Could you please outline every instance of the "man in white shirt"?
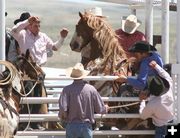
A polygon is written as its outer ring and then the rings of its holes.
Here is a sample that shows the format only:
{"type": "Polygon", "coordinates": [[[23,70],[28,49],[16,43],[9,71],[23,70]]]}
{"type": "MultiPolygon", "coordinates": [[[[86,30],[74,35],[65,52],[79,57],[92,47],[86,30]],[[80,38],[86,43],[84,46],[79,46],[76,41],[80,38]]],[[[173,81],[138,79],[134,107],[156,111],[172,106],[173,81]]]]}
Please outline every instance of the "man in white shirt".
{"type": "Polygon", "coordinates": [[[40,19],[37,17],[31,16],[26,20],[18,23],[12,28],[11,33],[14,38],[18,41],[20,47],[21,53],[25,53],[27,49],[29,49],[32,56],[36,63],[41,66],[45,64],[47,60],[47,49],[52,49],[50,50],[56,51],[62,46],[63,42],[66,37],[68,33],[68,29],[64,28],[60,31],[60,37],[58,41],[54,42],[44,33],[40,32],[40,19]]]}
{"type": "MultiPolygon", "coordinates": [[[[166,127],[167,124],[174,119],[174,113],[173,106],[174,102],[172,90],[173,85],[172,84],[172,79],[168,73],[154,61],[151,61],[149,65],[154,69],[155,69],[160,77],[155,77],[149,80],[148,91],[149,89],[150,96],[148,100],[148,103],[146,104],[145,100],[142,100],[140,106],[139,112],[142,119],[152,118],[153,122],[153,123],[155,126],[155,138],[164,138],[167,132],[166,127]]],[[[141,99],[146,99],[145,96],[140,95],[141,99]]],[[[142,93],[140,94],[144,94],[146,93],[142,93]]]]}

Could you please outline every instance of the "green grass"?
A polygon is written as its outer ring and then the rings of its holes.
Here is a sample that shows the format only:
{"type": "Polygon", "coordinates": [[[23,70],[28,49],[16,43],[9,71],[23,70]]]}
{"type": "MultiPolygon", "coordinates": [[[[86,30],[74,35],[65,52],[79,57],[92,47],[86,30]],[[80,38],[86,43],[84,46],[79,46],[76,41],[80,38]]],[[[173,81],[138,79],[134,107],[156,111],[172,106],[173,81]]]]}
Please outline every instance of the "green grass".
{"type": "MultiPolygon", "coordinates": [[[[130,9],[125,7],[121,7],[120,5],[110,4],[95,4],[73,3],[67,2],[60,0],[6,0],[6,11],[8,12],[8,16],[6,18],[6,27],[12,27],[15,19],[19,18],[20,14],[25,11],[29,11],[33,15],[40,17],[41,21],[41,31],[45,33],[55,41],[58,37],[60,29],[64,27],[69,28],[69,33],[67,38],[64,44],[58,52],[54,52],[54,56],[48,59],[46,66],[53,67],[58,67],[65,68],[71,66],[80,61],[80,53],[77,53],[70,50],[69,44],[72,36],[74,32],[75,25],[79,19],[78,13],[79,11],[83,12],[85,9],[89,9],[96,6],[99,6],[103,8],[103,15],[109,16],[108,21],[112,26],[115,29],[121,28],[121,17],[126,16],[130,14],[130,9]]],[[[175,36],[175,23],[176,13],[172,12],[170,16],[170,36],[171,34],[170,41],[170,54],[171,56],[170,61],[175,63],[175,52],[174,48],[175,36]]],[[[161,23],[161,17],[160,19],[161,12],[156,10],[154,12],[155,17],[154,20],[154,34],[160,34],[161,30],[160,21],[161,23]]],[[[144,32],[144,16],[145,14],[143,10],[137,10],[137,15],[139,19],[143,22],[141,27],[138,29],[144,32]]],[[[158,46],[159,53],[163,46],[158,46]]]]}

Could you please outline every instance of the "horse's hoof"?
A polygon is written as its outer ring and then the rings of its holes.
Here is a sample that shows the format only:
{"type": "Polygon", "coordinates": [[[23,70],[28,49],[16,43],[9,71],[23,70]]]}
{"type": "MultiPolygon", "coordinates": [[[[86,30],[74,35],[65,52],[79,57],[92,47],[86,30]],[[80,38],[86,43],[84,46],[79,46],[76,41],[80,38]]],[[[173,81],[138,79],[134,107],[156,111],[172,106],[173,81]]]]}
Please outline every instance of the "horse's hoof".
{"type": "Polygon", "coordinates": [[[113,126],[112,125],[111,130],[119,130],[117,127],[113,126]]]}
{"type": "Polygon", "coordinates": [[[45,131],[43,130],[47,129],[39,125],[38,128],[38,130],[45,131]]]}
{"type": "Polygon", "coordinates": [[[29,127],[25,130],[28,131],[33,131],[33,128],[29,127]]]}
{"type": "Polygon", "coordinates": [[[40,125],[37,125],[33,127],[33,129],[43,131],[47,129],[45,128],[40,125]]]}

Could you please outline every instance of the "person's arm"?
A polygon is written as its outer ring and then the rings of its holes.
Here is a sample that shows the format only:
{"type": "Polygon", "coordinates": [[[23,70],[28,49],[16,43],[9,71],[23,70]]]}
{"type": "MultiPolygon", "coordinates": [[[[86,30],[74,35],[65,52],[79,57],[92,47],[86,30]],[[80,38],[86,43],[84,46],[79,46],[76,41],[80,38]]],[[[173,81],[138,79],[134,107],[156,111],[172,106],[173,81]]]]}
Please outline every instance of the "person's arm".
{"type": "Polygon", "coordinates": [[[139,31],[139,41],[146,41],[146,37],[145,37],[144,33],[139,31]]]}
{"type": "Polygon", "coordinates": [[[163,78],[167,80],[172,80],[171,76],[167,73],[169,72],[167,72],[160,66],[155,62],[157,61],[151,61],[149,64],[152,68],[156,70],[159,75],[163,78]]]}
{"type": "Polygon", "coordinates": [[[31,16],[33,17],[29,17],[28,19],[18,23],[14,26],[13,27],[11,31],[11,34],[17,41],[20,34],[21,30],[25,29],[29,24],[31,24],[36,21],[40,19],[37,17],[31,16]]]}
{"type": "Polygon", "coordinates": [[[94,109],[96,113],[104,114],[108,112],[109,108],[110,107],[106,104],[103,103],[105,102],[103,102],[101,97],[97,91],[94,93],[94,109]]]}
{"type": "Polygon", "coordinates": [[[59,110],[58,117],[61,119],[66,120],[67,116],[67,96],[65,92],[63,91],[61,95],[60,94],[59,103],[59,110]]]}
{"type": "Polygon", "coordinates": [[[20,31],[26,28],[29,24],[28,19],[22,22],[20,22],[14,26],[13,27],[10,32],[13,37],[14,37],[17,41],[20,34],[20,31]]]}
{"type": "Polygon", "coordinates": [[[127,83],[137,89],[142,90],[146,87],[146,81],[148,74],[148,70],[149,68],[146,62],[147,61],[143,62],[142,62],[140,66],[140,70],[139,73],[137,77],[135,76],[130,76],[128,77],[120,75],[118,79],[115,80],[121,83],[127,83]]]}
{"type": "Polygon", "coordinates": [[[67,37],[68,33],[68,29],[64,28],[60,31],[60,36],[59,40],[55,42],[53,48],[52,46],[52,50],[57,51],[63,44],[65,38],[67,37]]]}
{"type": "Polygon", "coordinates": [[[151,117],[153,112],[150,106],[146,105],[146,101],[144,100],[142,100],[140,104],[139,112],[140,116],[140,118],[145,120],[146,119],[151,117]]]}

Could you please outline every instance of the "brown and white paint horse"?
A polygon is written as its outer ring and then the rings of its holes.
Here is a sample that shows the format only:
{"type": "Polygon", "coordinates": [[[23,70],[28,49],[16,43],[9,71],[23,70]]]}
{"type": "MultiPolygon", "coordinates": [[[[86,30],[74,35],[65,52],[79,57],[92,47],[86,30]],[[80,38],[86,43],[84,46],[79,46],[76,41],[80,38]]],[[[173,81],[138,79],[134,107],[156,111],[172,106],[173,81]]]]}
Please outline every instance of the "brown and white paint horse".
{"type": "MultiPolygon", "coordinates": [[[[113,75],[117,73],[122,74],[126,76],[132,75],[131,72],[131,61],[127,59],[125,52],[122,48],[118,41],[118,39],[114,31],[108,23],[103,19],[95,16],[90,13],[86,12],[84,14],[80,13],[79,12],[80,19],[77,24],[75,32],[71,40],[70,45],[70,46],[73,51],[80,52],[85,51],[85,57],[88,53],[89,57],[85,60],[84,64],[87,69],[91,71],[90,75],[113,75]]],[[[98,81],[94,81],[92,84],[95,86],[102,96],[131,96],[136,95],[137,97],[137,92],[133,93],[134,91],[129,92],[126,88],[125,90],[124,87],[120,88],[122,85],[115,82],[106,81],[106,82],[102,81],[96,82],[98,81]],[[123,92],[121,91],[119,95],[118,90],[119,90],[123,90],[123,92]]],[[[114,125],[120,129],[137,129],[139,123],[140,124],[142,120],[138,119],[135,119],[131,118],[133,119],[114,119],[114,121],[110,120],[108,123],[111,125],[114,125]]],[[[135,107],[130,107],[120,110],[121,114],[122,112],[127,113],[126,109],[130,110],[134,108],[135,107]]],[[[136,107],[136,112],[138,112],[137,108],[136,107]]]]}
{"type": "MultiPolygon", "coordinates": [[[[27,50],[26,55],[22,55],[18,56],[15,63],[13,64],[7,61],[0,61],[1,65],[6,67],[5,71],[2,72],[0,77],[0,121],[3,119],[8,120],[5,122],[7,122],[6,126],[8,126],[8,130],[7,132],[8,134],[2,132],[3,136],[3,137],[7,137],[3,135],[6,134],[8,138],[13,136],[18,128],[19,122],[19,112],[24,113],[23,111],[25,106],[20,105],[20,103],[21,97],[25,97],[33,94],[33,90],[35,86],[39,83],[41,83],[41,79],[43,74],[43,72],[40,67],[35,64],[32,59],[29,52],[27,50]],[[34,86],[28,91],[26,91],[25,84],[27,80],[33,81],[34,82],[34,86]]],[[[2,128],[0,128],[0,130],[5,130],[2,128]]],[[[46,108],[46,114],[47,112],[47,106],[46,108]]],[[[25,125],[23,129],[25,129],[25,125]]]]}
{"type": "Polygon", "coordinates": [[[21,84],[22,84],[21,80],[22,80],[21,76],[19,72],[13,64],[9,62],[5,61],[0,61],[1,66],[5,66],[6,68],[6,70],[2,72],[0,80],[0,120],[6,120],[6,123],[8,124],[4,124],[1,128],[2,131],[7,131],[5,132],[0,133],[2,137],[9,138],[13,137],[13,136],[16,132],[19,122],[19,114],[18,114],[20,98],[16,99],[12,96],[16,93],[13,92],[17,91],[17,93],[21,93],[22,91],[22,89],[21,84]],[[7,126],[6,130],[2,127],[6,125],[7,126]]]}
{"type": "MultiPolygon", "coordinates": [[[[44,85],[44,81],[45,75],[43,71],[40,66],[36,64],[36,63],[31,56],[29,50],[27,50],[25,55],[23,54],[17,57],[17,59],[15,63],[14,63],[17,68],[21,71],[23,79],[23,86],[24,96],[33,97],[46,97],[46,90],[44,85]]],[[[48,109],[47,104],[36,104],[30,105],[27,103],[28,104],[21,105],[20,113],[24,114],[28,113],[35,114],[35,113],[44,114],[48,113],[48,109]]],[[[27,123],[20,123],[19,128],[20,130],[24,130],[27,125],[27,123]]],[[[46,123],[41,124],[46,128],[48,127],[46,123]]],[[[34,126],[37,124],[33,122],[29,125],[34,126]]]]}

